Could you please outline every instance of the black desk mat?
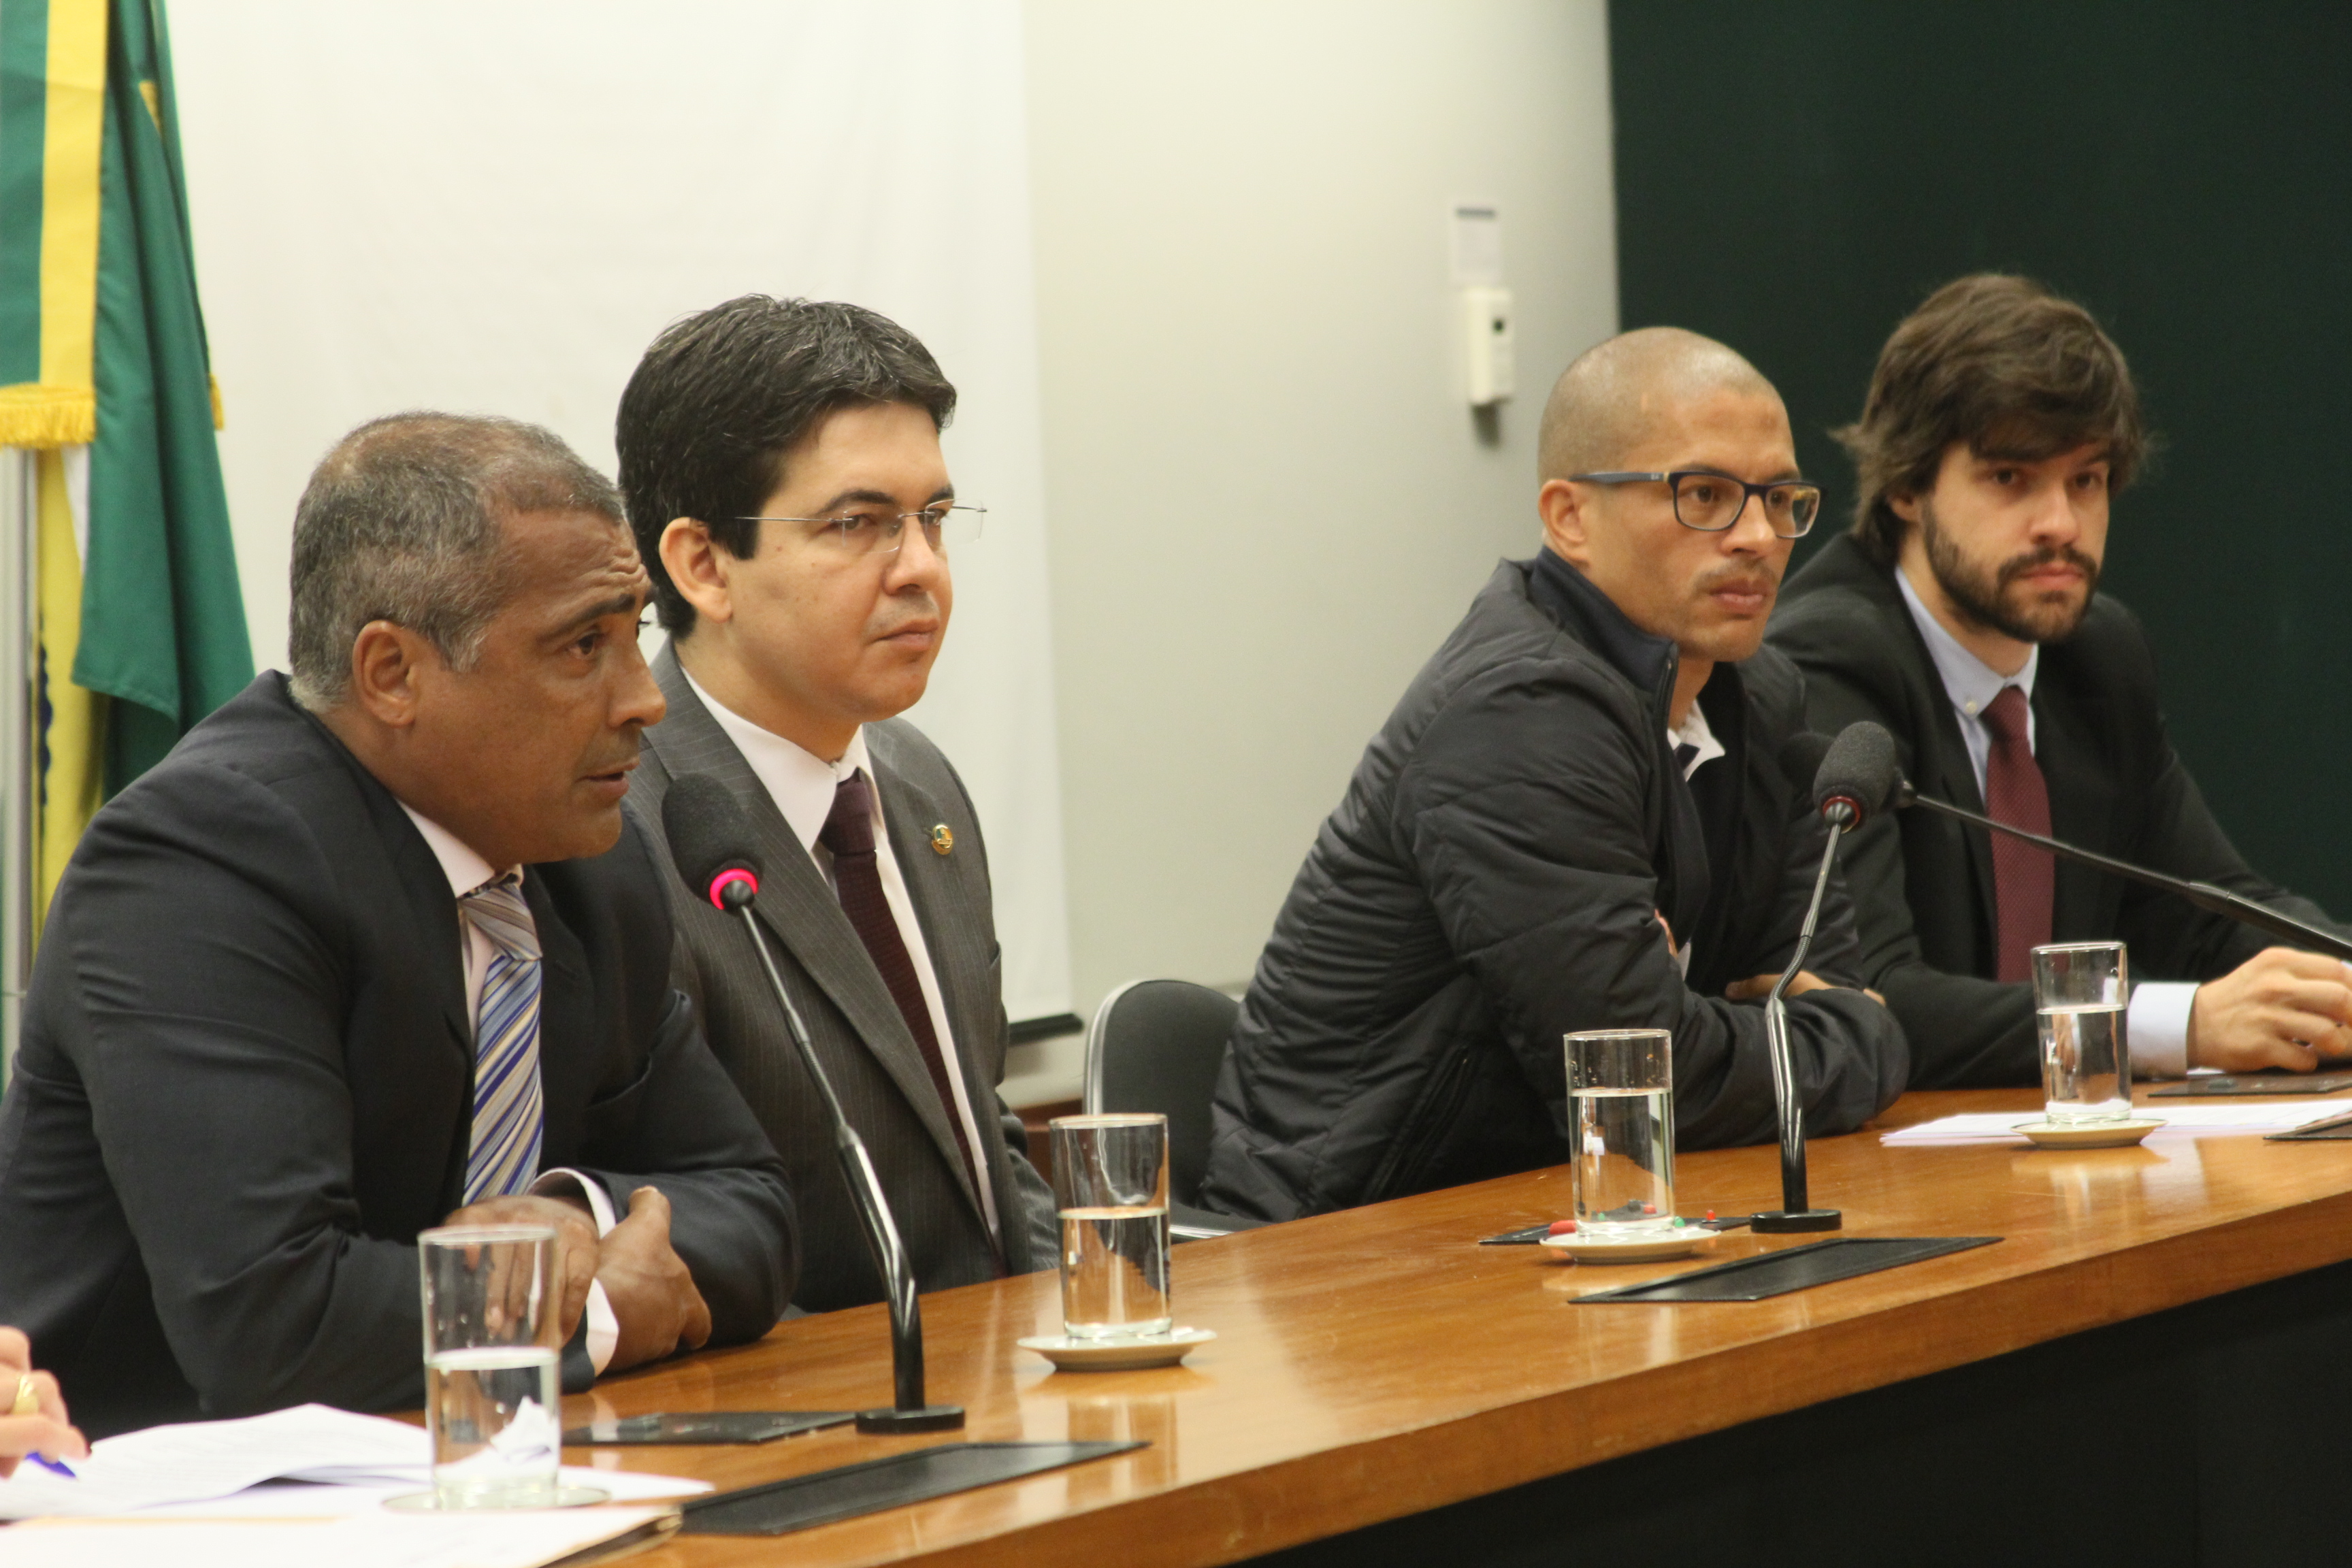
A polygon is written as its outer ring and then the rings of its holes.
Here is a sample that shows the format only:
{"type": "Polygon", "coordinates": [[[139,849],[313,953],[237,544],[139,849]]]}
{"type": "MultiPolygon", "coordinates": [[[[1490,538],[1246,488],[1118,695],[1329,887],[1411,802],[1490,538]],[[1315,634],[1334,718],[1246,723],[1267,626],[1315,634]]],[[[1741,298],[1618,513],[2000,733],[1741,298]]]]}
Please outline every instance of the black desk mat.
{"type": "Polygon", "coordinates": [[[2152,1097],[2217,1097],[2239,1095],[2332,1094],[2352,1087],[2352,1073],[2337,1073],[2315,1076],[2260,1073],[2199,1077],[2154,1088],[2149,1092],[2152,1097]]]}
{"type": "Polygon", "coordinates": [[[1839,1237],[1753,1256],[1621,1288],[1585,1294],[1576,1299],[1581,1303],[1678,1303],[1752,1301],[1998,1242],[1998,1237],[1839,1237]]]}
{"type": "Polygon", "coordinates": [[[1144,1441],[950,1443],[689,1500],[683,1505],[681,1534],[771,1536],[924,1500],[1147,1447],[1144,1441]]]}
{"type": "Polygon", "coordinates": [[[562,1441],[567,1446],[697,1446],[755,1444],[853,1422],[856,1413],[849,1411],[809,1411],[802,1412],[720,1412],[655,1414],[603,1421],[564,1431],[562,1441]]]}
{"type": "Polygon", "coordinates": [[[2264,1134],[2264,1140],[2273,1142],[2300,1141],[2340,1141],[2352,1140],[2352,1116],[2335,1116],[2310,1122],[2292,1130],[2264,1134]]]}

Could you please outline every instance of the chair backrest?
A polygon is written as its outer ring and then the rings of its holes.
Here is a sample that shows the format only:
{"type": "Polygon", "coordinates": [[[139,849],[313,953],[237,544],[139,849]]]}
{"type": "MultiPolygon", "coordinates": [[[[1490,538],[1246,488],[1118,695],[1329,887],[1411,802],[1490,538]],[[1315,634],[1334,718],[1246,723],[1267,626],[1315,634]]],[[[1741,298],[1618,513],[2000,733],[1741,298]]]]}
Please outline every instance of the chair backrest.
{"type": "Polygon", "coordinates": [[[1089,1112],[1150,1111],[1164,1114],[1169,1121],[1171,1200],[1180,1205],[1194,1205],[1208,1162],[1212,1096],[1239,1005],[1234,999],[1212,988],[1175,979],[1132,981],[1106,997],[1097,1011],[1087,1037],[1083,1102],[1089,1112]]]}

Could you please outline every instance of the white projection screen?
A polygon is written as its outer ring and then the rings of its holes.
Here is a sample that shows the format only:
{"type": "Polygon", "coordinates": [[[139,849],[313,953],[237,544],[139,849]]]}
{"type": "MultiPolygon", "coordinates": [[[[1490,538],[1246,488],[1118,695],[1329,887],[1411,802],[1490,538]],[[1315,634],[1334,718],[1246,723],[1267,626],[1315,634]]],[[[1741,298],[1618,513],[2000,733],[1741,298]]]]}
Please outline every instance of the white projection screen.
{"type": "Polygon", "coordinates": [[[967,782],[989,833],[1008,1010],[1016,1020],[1066,1012],[1069,970],[1047,596],[1021,26],[1017,0],[693,0],[658,6],[606,0],[404,0],[325,5],[268,0],[181,0],[170,13],[200,284],[228,420],[221,443],[257,660],[283,664],[291,513],[308,470],[338,435],[366,418],[412,406],[498,413],[547,424],[611,472],[613,408],[642,348],[667,321],[745,291],[847,300],[882,310],[925,339],[961,395],[946,448],[960,493],[991,508],[985,538],[956,562],[956,616],[928,696],[911,716],[944,747],[967,782]]]}

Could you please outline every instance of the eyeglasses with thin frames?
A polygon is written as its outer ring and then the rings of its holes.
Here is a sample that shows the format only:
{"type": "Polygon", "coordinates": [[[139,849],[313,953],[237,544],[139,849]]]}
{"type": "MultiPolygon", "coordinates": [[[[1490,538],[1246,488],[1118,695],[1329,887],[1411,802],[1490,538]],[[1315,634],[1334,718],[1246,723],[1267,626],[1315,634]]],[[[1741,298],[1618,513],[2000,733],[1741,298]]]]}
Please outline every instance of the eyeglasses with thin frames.
{"type": "Polygon", "coordinates": [[[901,547],[910,520],[921,527],[929,548],[943,556],[981,536],[987,509],[977,505],[944,503],[898,514],[879,509],[865,509],[825,517],[757,516],[738,518],[741,521],[797,523],[811,526],[814,537],[854,557],[896,553],[901,547]]]}
{"type": "Polygon", "coordinates": [[[1761,499],[1766,520],[1778,538],[1795,539],[1806,535],[1818,517],[1822,498],[1821,487],[1801,480],[1775,480],[1756,485],[1714,470],[1694,469],[1662,472],[1594,472],[1567,476],[1573,481],[1612,485],[1661,481],[1671,485],[1675,518],[1683,526],[1702,531],[1725,531],[1736,524],[1751,497],[1761,499]]]}

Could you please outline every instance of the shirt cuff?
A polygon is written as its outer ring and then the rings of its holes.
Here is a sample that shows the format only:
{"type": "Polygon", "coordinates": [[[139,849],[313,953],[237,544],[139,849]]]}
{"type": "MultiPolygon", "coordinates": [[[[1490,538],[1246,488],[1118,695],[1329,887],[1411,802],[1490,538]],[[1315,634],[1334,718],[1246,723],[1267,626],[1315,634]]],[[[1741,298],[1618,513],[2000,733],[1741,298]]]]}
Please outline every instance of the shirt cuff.
{"type": "Polygon", "coordinates": [[[2184,1076],[2192,1005],[2198,986],[2193,983],[2143,982],[2133,986],[2126,1016],[2131,1058],[2136,1078],[2177,1078],[2184,1076]]]}
{"type": "MultiPolygon", "coordinates": [[[[600,1239],[610,1233],[616,1222],[611,1199],[602,1184],[577,1170],[559,1167],[541,1173],[529,1188],[534,1195],[549,1195],[575,1190],[590,1207],[600,1239]]],[[[616,1349],[619,1331],[617,1319],[602,1281],[592,1281],[585,1310],[585,1347],[594,1370],[600,1374],[608,1367],[616,1349]]]]}

